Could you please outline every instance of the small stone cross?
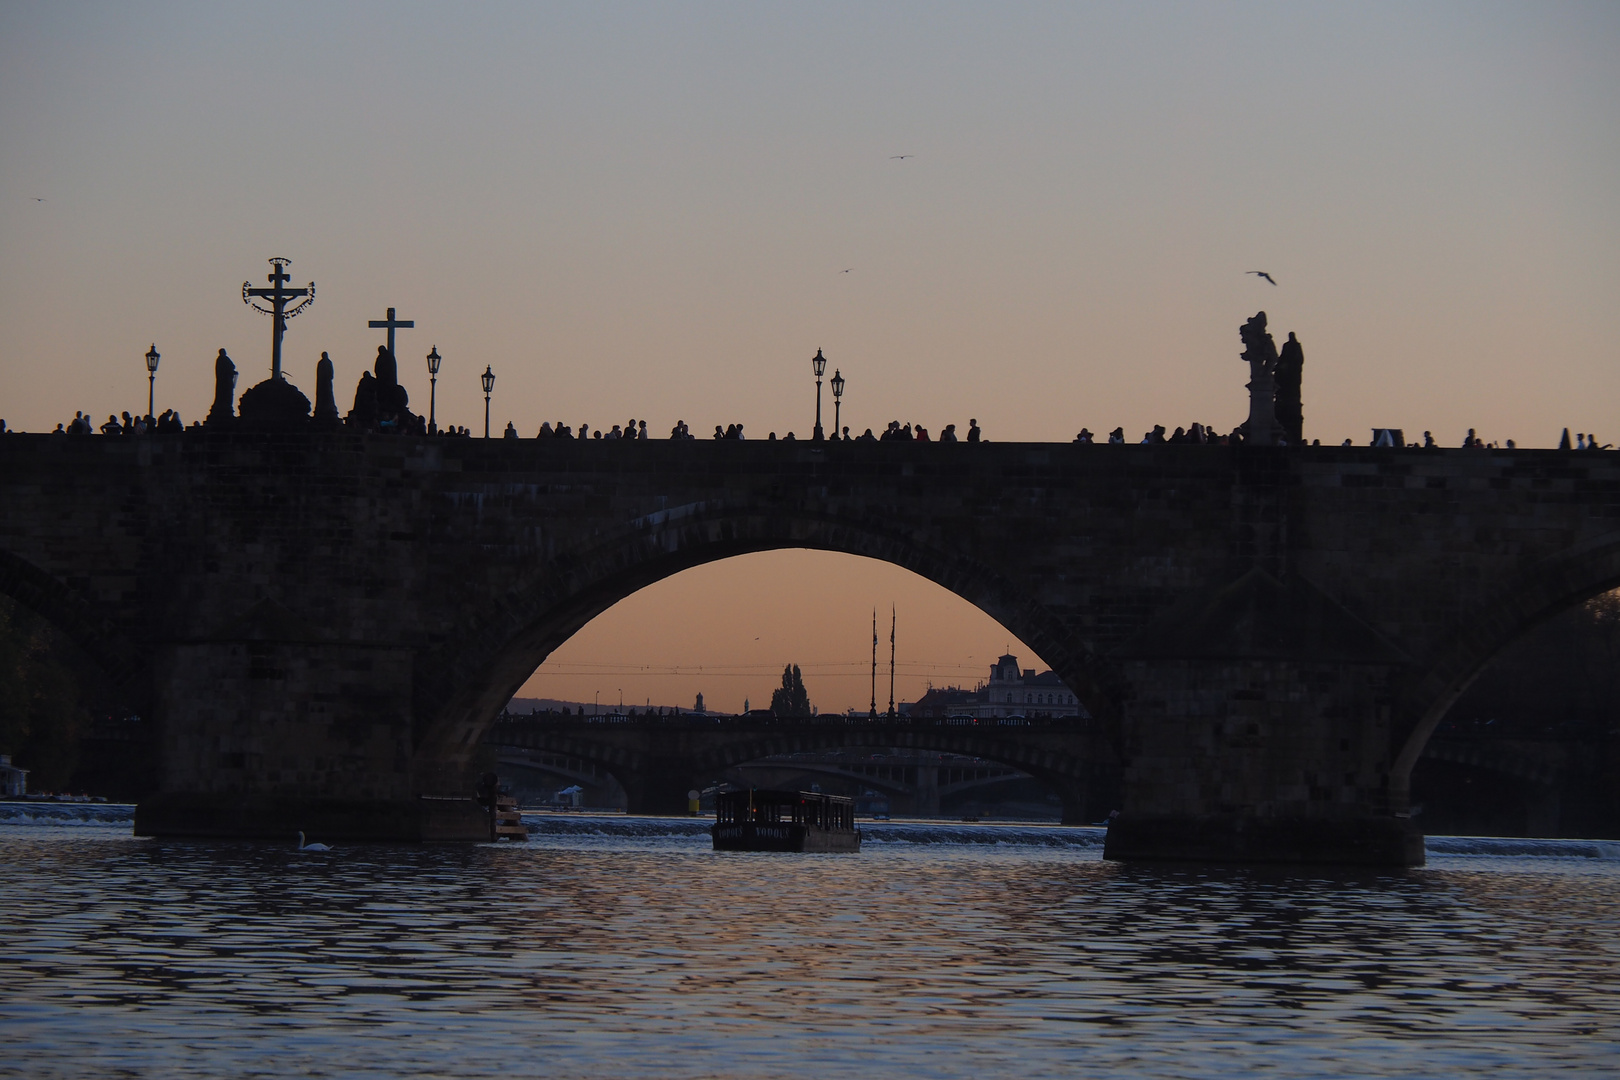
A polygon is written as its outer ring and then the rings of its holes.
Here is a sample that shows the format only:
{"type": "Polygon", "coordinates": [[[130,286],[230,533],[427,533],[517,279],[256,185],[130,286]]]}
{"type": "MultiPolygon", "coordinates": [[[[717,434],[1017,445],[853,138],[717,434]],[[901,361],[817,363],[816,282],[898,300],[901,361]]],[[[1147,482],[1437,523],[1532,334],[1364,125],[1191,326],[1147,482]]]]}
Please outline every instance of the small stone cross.
{"type": "Polygon", "coordinates": [[[387,332],[387,347],[390,354],[397,358],[395,351],[395,328],[414,328],[414,320],[396,320],[396,309],[391,307],[387,309],[385,320],[369,320],[368,328],[385,328],[387,332]]]}

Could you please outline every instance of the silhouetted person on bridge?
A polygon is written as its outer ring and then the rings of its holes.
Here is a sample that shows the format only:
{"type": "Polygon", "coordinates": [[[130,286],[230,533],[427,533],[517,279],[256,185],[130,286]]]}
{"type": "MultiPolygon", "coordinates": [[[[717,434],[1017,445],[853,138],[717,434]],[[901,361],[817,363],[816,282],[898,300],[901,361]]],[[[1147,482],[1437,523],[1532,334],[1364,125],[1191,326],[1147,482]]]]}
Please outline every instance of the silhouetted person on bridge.
{"type": "Polygon", "coordinates": [[[970,418],[970,426],[967,435],[967,443],[978,443],[982,441],[982,433],[975,418],[970,418]]]}

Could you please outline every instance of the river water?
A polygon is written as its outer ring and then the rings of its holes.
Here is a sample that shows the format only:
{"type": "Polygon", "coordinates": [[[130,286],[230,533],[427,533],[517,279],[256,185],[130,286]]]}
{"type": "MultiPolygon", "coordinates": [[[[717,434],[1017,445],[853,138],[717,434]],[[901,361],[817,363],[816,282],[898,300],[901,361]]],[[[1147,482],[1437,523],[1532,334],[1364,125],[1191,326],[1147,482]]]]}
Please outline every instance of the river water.
{"type": "Polygon", "coordinates": [[[1620,1075],[1620,843],[1432,839],[1428,868],[1396,873],[1120,865],[1102,862],[1097,829],[879,824],[861,854],[808,856],[712,853],[697,821],[537,816],[528,846],[345,847],[321,855],[266,845],[162,842],[132,838],[127,808],[0,808],[0,1074],[33,1077],[1070,1077],[1620,1075]]]}

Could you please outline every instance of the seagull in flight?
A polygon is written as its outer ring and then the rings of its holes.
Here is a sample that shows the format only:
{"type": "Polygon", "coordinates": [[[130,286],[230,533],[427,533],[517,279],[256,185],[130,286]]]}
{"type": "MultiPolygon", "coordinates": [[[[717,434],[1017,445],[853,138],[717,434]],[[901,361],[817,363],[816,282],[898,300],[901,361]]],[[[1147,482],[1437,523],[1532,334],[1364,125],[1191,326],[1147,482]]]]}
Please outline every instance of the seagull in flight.
{"type": "Polygon", "coordinates": [[[34,201],[43,203],[41,202],[47,201],[44,197],[31,197],[34,201]]]}
{"type": "Polygon", "coordinates": [[[891,155],[890,160],[902,160],[916,155],[912,154],[901,154],[899,155],[891,155]]]}
{"type": "Polygon", "coordinates": [[[1274,286],[1278,285],[1268,272],[1258,271],[1249,271],[1245,274],[1252,274],[1264,279],[1274,286]]]}
{"type": "Polygon", "coordinates": [[[854,268],[846,268],[848,269],[841,270],[840,273],[849,273],[854,268]]]}

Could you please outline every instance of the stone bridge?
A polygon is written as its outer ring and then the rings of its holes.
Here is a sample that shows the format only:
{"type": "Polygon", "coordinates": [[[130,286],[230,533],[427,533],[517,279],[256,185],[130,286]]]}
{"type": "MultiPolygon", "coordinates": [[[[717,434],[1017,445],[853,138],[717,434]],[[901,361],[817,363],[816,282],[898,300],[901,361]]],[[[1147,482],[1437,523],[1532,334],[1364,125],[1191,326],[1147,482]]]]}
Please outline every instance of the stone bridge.
{"type": "Polygon", "coordinates": [[[1551,614],[1620,584],[1620,455],[1598,452],[1251,446],[497,440],[204,429],[150,437],[0,436],[0,589],[54,622],[156,719],[163,791],[142,803],[136,827],[144,833],[283,837],[299,827],[346,839],[474,836],[472,755],[505,702],[556,646],[623,596],[697,564],[764,549],[805,547],[878,558],[915,571],[977,605],[1037,651],[1096,716],[1120,764],[1123,810],[1107,841],[1111,857],[1324,860],[1401,864],[1422,858],[1406,808],[1409,771],[1448,706],[1499,648],[1551,614]]]}
{"type": "Polygon", "coordinates": [[[586,718],[519,720],[498,724],[487,739],[496,747],[518,747],[587,761],[612,774],[626,790],[631,813],[685,813],[688,792],[734,766],[778,755],[877,746],[979,757],[1007,765],[1039,779],[1063,798],[1066,822],[1083,823],[1101,815],[1087,816],[1087,793],[1117,775],[1117,763],[1105,725],[1095,719],[1018,724],[959,724],[929,720],[861,720],[840,716],[771,720],[682,716],[605,724],[586,718]]]}

